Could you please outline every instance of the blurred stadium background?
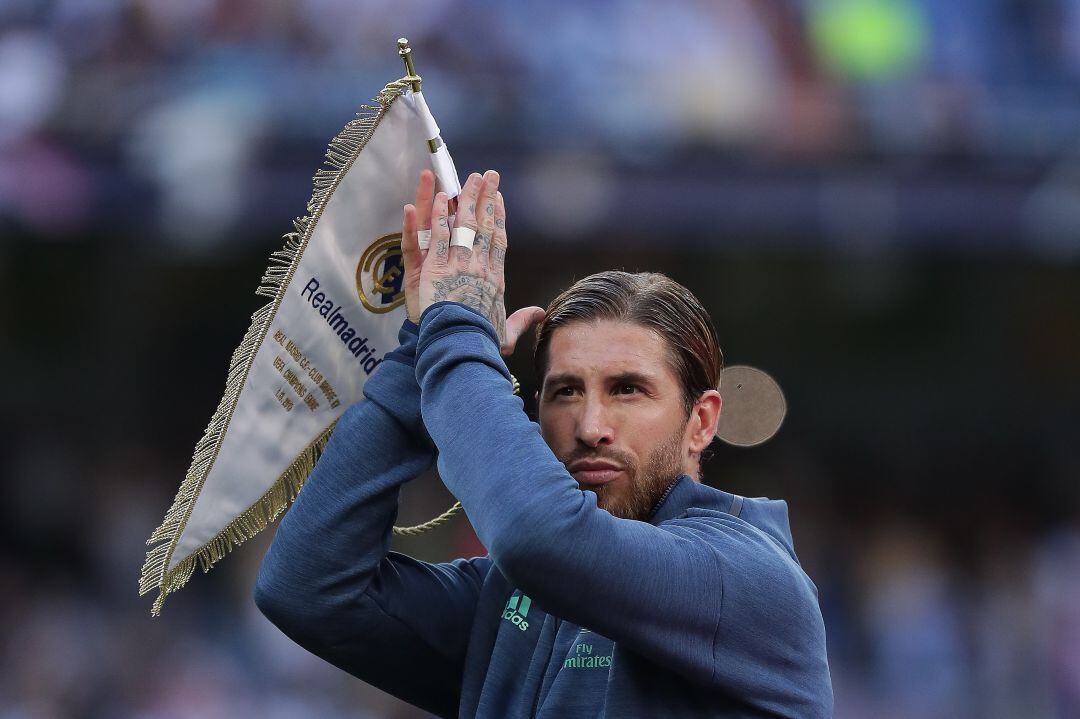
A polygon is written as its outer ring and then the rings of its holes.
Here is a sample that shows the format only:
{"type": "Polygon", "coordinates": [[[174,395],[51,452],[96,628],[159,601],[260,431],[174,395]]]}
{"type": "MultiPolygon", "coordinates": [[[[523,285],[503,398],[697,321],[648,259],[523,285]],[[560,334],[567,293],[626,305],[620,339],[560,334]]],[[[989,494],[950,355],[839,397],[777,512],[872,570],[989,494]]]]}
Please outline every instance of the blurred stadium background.
{"type": "MultiPolygon", "coordinates": [[[[302,0],[1,0],[0,5],[0,342],[5,390],[0,425],[0,718],[415,717],[424,715],[308,655],[263,621],[250,600],[254,576],[270,531],[171,599],[157,621],[135,591],[146,537],[162,518],[223,387],[228,358],[260,301],[253,293],[268,256],[305,204],[326,143],[359,106],[402,72],[394,40],[409,36],[431,105],[462,171],[499,168],[511,218],[510,305],[543,304],[574,278],[609,267],[665,271],[697,292],[716,318],[727,360],[768,369],[785,387],[791,412],[777,439],[756,450],[719,446],[705,481],[733,492],[787,498],[799,555],[818,587],[827,626],[838,718],[1080,717],[1080,0],[724,0],[720,2],[493,2],[302,0]]],[[[465,520],[396,546],[433,562],[482,551],[465,520]]],[[[452,501],[433,475],[406,486],[399,523],[416,523],[442,510],[452,501]]],[[[526,350],[511,363],[530,397],[536,385],[526,350]]]]}

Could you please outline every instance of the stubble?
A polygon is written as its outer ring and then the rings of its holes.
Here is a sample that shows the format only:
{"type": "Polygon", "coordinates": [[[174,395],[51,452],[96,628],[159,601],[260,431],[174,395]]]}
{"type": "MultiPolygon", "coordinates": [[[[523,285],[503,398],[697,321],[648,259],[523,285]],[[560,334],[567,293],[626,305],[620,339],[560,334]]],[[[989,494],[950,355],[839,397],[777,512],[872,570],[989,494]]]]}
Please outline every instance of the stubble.
{"type": "Polygon", "coordinates": [[[630,481],[626,488],[613,488],[611,484],[588,488],[597,494],[597,506],[620,518],[647,521],[652,510],[661,497],[682,470],[681,451],[684,430],[680,427],[667,439],[652,450],[644,466],[640,467],[629,457],[619,452],[606,451],[590,453],[586,455],[577,454],[563,463],[583,457],[604,457],[616,460],[624,467],[630,481]]]}

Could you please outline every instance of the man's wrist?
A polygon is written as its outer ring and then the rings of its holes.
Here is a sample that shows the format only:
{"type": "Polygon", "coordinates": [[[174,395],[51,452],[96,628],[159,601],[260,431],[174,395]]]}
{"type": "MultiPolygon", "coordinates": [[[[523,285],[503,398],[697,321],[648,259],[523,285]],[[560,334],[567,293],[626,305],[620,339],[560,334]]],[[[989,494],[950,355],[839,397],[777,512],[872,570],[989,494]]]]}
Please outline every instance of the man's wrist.
{"type": "Polygon", "coordinates": [[[414,367],[415,362],[416,348],[419,337],[420,329],[419,325],[406,318],[399,330],[398,336],[399,346],[385,356],[386,360],[394,361],[414,367]]]}
{"type": "Polygon", "coordinates": [[[495,327],[483,313],[475,308],[455,301],[440,301],[429,305],[421,315],[419,340],[416,350],[417,357],[433,342],[443,336],[463,331],[472,331],[487,335],[498,349],[499,342],[495,327]]]}
{"type": "Polygon", "coordinates": [[[420,413],[420,389],[415,377],[416,352],[420,329],[416,323],[405,319],[399,331],[399,347],[385,355],[383,366],[366,383],[363,391],[366,398],[380,406],[419,440],[426,443],[430,441],[420,413]]]}

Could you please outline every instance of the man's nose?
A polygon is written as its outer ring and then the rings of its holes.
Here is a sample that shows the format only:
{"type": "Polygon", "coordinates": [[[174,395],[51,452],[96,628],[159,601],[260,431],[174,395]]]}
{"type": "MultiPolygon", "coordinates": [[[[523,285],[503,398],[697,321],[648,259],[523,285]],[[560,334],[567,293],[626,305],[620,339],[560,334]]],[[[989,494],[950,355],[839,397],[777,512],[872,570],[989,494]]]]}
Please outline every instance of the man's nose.
{"type": "Polygon", "coordinates": [[[590,447],[596,447],[602,444],[610,444],[614,437],[614,430],[606,406],[599,399],[587,398],[583,404],[582,412],[577,425],[577,439],[590,447]]]}

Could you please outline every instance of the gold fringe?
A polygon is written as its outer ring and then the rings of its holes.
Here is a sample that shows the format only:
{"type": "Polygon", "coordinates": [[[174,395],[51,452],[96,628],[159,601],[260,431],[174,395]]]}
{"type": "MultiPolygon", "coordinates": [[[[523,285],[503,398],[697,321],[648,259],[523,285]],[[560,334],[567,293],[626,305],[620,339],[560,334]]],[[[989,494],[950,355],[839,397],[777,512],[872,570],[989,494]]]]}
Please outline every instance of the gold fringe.
{"type": "Polygon", "coordinates": [[[410,83],[404,79],[387,84],[374,100],[375,106],[362,105],[360,111],[329,144],[324,165],[314,175],[312,196],[307,205],[307,216],[294,219],[294,232],[285,235],[283,248],[272,253],[256,294],[272,300],[252,314],[252,322],[230,361],[225,392],[194,452],[191,465],[164,520],[147,541],[152,547],[147,553],[140,580],[140,596],[157,588],[159,592],[151,611],[153,616],[159,615],[166,597],[186,584],[198,563],[205,573],[234,547],[248,539],[278,517],[292,501],[310,473],[332,430],[331,425],[300,454],[264,495],[208,542],[172,568],[168,569],[174,551],[206,478],[211,470],[258,348],[262,343],[315,226],[332,194],[370,138],[394,100],[408,89],[410,83]]]}
{"type": "MultiPolygon", "coordinates": [[[[166,596],[182,587],[190,578],[197,564],[205,574],[231,550],[271,524],[290,506],[313,469],[327,442],[335,425],[331,425],[318,436],[293,462],[263,496],[231,522],[216,536],[182,561],[168,573],[151,610],[153,616],[159,616],[166,596]]],[[[153,589],[152,585],[141,593],[153,589]]]]}

